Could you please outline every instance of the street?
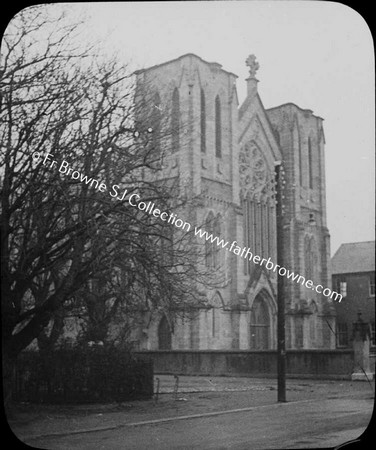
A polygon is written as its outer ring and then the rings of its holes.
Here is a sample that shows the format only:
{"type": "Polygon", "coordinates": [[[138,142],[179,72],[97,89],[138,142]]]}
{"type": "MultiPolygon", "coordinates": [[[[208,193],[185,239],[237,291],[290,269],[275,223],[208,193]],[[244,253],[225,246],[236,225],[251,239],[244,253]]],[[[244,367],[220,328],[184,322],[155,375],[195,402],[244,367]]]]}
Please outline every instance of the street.
{"type": "MultiPolygon", "coordinates": [[[[159,449],[265,449],[323,448],[336,446],[359,437],[368,425],[373,411],[373,393],[370,385],[364,383],[336,382],[308,382],[294,382],[291,387],[291,391],[295,390],[295,397],[290,393],[291,400],[286,403],[281,403],[255,400],[256,406],[244,407],[245,403],[237,402],[243,407],[235,408],[233,403],[227,403],[229,407],[212,410],[196,406],[185,411],[183,401],[179,403],[179,411],[169,406],[161,416],[129,415],[117,416],[117,422],[104,426],[105,414],[100,425],[84,430],[76,429],[71,432],[67,429],[49,436],[46,429],[44,435],[30,436],[22,440],[32,446],[48,449],[134,449],[141,450],[150,448],[159,449]]],[[[239,399],[257,395],[265,400],[270,391],[262,391],[262,387],[266,387],[272,382],[260,381],[253,383],[254,391],[245,390],[245,380],[239,378],[237,382],[233,379],[227,383],[227,389],[240,389],[244,391],[221,393],[232,398],[237,394],[239,399]]],[[[195,385],[197,390],[209,380],[191,377],[187,390],[192,390],[195,385]]],[[[181,398],[189,402],[198,396],[197,391],[181,398]]],[[[223,390],[225,386],[212,378],[210,382],[214,387],[220,385],[223,390]]],[[[172,380],[165,392],[171,392],[172,380]]]]}

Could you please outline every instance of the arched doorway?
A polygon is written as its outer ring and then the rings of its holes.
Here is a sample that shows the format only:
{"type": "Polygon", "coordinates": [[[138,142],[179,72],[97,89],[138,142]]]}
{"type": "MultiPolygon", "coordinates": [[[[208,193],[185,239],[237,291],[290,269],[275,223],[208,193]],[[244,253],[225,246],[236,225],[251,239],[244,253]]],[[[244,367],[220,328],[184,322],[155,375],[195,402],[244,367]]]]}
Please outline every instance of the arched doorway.
{"type": "Polygon", "coordinates": [[[255,299],[253,303],[251,311],[250,328],[250,348],[254,350],[264,350],[270,348],[270,317],[268,305],[262,296],[258,295],[255,299]]]}
{"type": "Polygon", "coordinates": [[[158,349],[163,350],[171,350],[171,333],[170,326],[165,315],[164,315],[160,321],[158,328],[158,349]]]}

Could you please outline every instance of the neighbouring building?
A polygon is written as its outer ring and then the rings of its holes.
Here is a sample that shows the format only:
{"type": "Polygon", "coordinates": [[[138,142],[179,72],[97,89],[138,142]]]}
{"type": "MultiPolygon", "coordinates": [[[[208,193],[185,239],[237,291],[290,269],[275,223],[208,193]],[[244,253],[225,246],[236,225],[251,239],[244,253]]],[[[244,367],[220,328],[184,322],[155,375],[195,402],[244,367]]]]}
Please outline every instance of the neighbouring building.
{"type": "Polygon", "coordinates": [[[352,347],[353,323],[357,321],[359,311],[361,314],[361,319],[370,324],[371,342],[371,348],[376,346],[375,335],[375,241],[365,241],[367,242],[346,243],[341,245],[333,257],[331,262],[332,266],[332,280],[333,288],[344,297],[340,303],[336,302],[335,307],[337,316],[336,335],[336,344],[337,348],[352,347]]]}
{"type": "MultiPolygon", "coordinates": [[[[171,151],[164,155],[162,178],[177,178],[186,191],[202,199],[188,218],[192,224],[208,224],[208,229],[230,242],[237,241],[239,246],[250,248],[256,254],[276,262],[276,230],[275,165],[282,162],[285,174],[283,227],[284,231],[284,261],[287,268],[325,287],[331,288],[330,267],[330,237],[326,222],[325,183],[325,163],[323,119],[290,102],[270,109],[265,109],[258,93],[256,74],[258,63],[253,55],[248,57],[247,95],[243,103],[239,105],[236,87],[236,75],[224,69],[217,62],[208,62],[193,54],[186,54],[176,59],[136,72],[138,91],[147,93],[153,99],[154,113],[161,116],[161,127],[171,127],[171,151]]],[[[277,274],[228,251],[213,248],[208,251],[207,265],[214,268],[222,267],[227,275],[222,287],[216,290],[208,289],[206,293],[209,305],[198,312],[193,319],[178,318],[172,333],[167,319],[162,315],[147,318],[141,332],[133,337],[138,349],[275,349],[277,345],[277,274]]],[[[286,283],[286,348],[335,348],[335,314],[333,304],[324,296],[289,279],[286,283]]]]}

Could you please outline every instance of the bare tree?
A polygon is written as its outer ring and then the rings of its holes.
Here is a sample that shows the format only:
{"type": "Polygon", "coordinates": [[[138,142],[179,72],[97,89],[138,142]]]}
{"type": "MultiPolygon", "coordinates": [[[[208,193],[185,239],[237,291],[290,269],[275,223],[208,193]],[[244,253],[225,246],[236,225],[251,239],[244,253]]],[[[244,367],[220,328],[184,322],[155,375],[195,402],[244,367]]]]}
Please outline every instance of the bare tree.
{"type": "Polygon", "coordinates": [[[197,264],[201,249],[191,233],[171,232],[171,226],[133,207],[119,194],[126,189],[128,194],[137,193],[143,201],[158,201],[158,207],[170,211],[184,205],[189,211],[190,203],[176,188],[176,180],[157,180],[150,175],[159,170],[161,135],[150,127],[150,115],[135,119],[134,89],[130,72],[113,60],[105,62],[92,54],[90,49],[77,46],[74,38],[79,28],[79,24],[66,23],[64,17],[46,18],[42,7],[34,7],[23,11],[12,21],[3,40],[0,76],[1,97],[0,101],[1,177],[1,217],[2,339],[4,360],[10,362],[37,337],[42,348],[55,342],[63,328],[65,315],[70,311],[85,317],[88,325],[86,330],[93,339],[105,339],[112,319],[121,311],[126,314],[143,310],[181,311],[205,300],[201,287],[210,283],[209,274],[197,264]]]}

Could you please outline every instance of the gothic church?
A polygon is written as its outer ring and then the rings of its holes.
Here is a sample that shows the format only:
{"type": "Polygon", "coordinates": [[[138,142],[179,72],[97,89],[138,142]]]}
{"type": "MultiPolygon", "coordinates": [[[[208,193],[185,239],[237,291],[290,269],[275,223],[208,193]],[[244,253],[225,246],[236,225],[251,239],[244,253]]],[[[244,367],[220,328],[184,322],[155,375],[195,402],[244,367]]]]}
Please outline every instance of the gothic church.
{"type": "MultiPolygon", "coordinates": [[[[325,287],[331,287],[329,270],[330,250],[330,238],[326,221],[325,184],[325,165],[323,119],[291,102],[266,110],[258,94],[256,74],[259,65],[252,54],[245,60],[249,70],[247,82],[247,95],[243,103],[239,105],[236,88],[236,75],[223,69],[219,63],[205,61],[194,54],[186,54],[174,60],[136,72],[137,85],[146,85],[153,94],[156,108],[162,112],[178,131],[172,136],[174,151],[166,160],[166,173],[183,181],[189,179],[192,192],[204,199],[195,210],[195,223],[215,223],[214,230],[216,234],[250,248],[257,254],[267,259],[276,260],[276,203],[274,194],[275,164],[282,161],[285,173],[283,227],[283,259],[286,267],[325,287]]],[[[156,316],[134,339],[137,348],[146,350],[165,349],[247,349],[254,350],[275,349],[277,345],[277,274],[229,252],[224,252],[222,263],[225,267],[227,281],[221,288],[207,291],[209,307],[202,308],[193,320],[178,319],[172,330],[165,316],[156,316]]],[[[286,312],[286,347],[294,349],[321,348],[334,348],[335,340],[331,329],[335,329],[335,318],[333,306],[323,295],[291,281],[285,284],[286,312]]],[[[215,250],[208,261],[215,266],[215,250]]]]}

